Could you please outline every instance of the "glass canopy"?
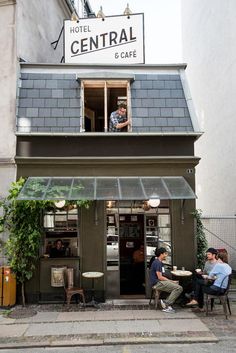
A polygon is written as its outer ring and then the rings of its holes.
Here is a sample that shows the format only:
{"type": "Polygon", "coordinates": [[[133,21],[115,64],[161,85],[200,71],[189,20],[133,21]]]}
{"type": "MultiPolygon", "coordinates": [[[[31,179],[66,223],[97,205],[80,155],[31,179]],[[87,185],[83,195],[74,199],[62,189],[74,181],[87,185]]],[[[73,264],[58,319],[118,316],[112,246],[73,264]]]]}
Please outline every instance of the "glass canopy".
{"type": "Polygon", "coordinates": [[[160,199],[195,199],[196,195],[186,180],[182,176],[172,177],[164,177],[29,177],[26,182],[19,195],[17,200],[137,200],[160,199]]]}

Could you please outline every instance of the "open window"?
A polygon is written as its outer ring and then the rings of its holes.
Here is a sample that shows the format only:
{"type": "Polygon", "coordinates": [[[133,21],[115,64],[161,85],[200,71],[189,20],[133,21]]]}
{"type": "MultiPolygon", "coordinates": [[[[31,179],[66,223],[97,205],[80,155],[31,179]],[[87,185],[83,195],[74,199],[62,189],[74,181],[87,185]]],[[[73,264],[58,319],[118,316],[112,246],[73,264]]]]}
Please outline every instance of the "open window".
{"type": "Polygon", "coordinates": [[[130,82],[127,80],[83,80],[81,85],[82,93],[82,102],[84,102],[82,109],[82,131],[89,132],[107,132],[109,127],[109,120],[111,112],[117,110],[117,105],[122,102],[127,103],[127,116],[131,121],[131,110],[130,87],[130,82]]]}

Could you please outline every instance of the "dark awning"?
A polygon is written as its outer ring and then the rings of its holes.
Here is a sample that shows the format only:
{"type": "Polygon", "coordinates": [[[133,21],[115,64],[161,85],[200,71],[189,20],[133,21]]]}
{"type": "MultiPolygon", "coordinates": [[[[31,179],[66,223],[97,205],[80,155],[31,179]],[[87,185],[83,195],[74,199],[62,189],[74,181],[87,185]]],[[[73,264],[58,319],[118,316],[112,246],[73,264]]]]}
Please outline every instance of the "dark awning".
{"type": "Polygon", "coordinates": [[[104,177],[29,177],[26,182],[19,195],[17,200],[104,200],[137,200],[160,199],[195,199],[196,195],[186,180],[182,176],[172,177],[168,176],[162,177],[104,177]]]}

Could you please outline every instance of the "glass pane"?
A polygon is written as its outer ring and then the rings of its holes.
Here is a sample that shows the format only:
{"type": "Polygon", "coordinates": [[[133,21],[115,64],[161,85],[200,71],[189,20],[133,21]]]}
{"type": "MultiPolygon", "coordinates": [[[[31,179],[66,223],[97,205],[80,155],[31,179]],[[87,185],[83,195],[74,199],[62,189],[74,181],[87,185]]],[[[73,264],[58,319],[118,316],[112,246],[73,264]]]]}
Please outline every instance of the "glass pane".
{"type": "Polygon", "coordinates": [[[161,179],[162,178],[141,178],[141,181],[145,190],[146,195],[148,199],[152,198],[163,199],[168,199],[169,197],[168,191],[167,190],[161,179]]]}
{"type": "Polygon", "coordinates": [[[192,199],[196,198],[196,197],[193,191],[189,185],[183,177],[164,177],[163,179],[169,191],[171,200],[172,199],[192,199]]]}
{"type": "Polygon", "coordinates": [[[158,215],[158,221],[159,227],[170,227],[170,215],[166,215],[160,214],[162,215],[158,215]]]}
{"type": "Polygon", "coordinates": [[[44,195],[48,185],[50,178],[37,178],[29,177],[26,182],[18,197],[18,200],[40,200],[44,199],[44,195]]]}
{"type": "Polygon", "coordinates": [[[64,213],[58,211],[55,215],[55,229],[67,229],[67,215],[68,214],[64,213]]]}
{"type": "Polygon", "coordinates": [[[95,180],[94,178],[74,178],[74,181],[71,194],[71,199],[74,200],[94,200],[94,196],[95,194],[94,190],[95,180]]]}
{"type": "Polygon", "coordinates": [[[45,195],[45,199],[48,200],[64,199],[68,200],[69,198],[72,181],[72,178],[51,178],[51,181],[48,187],[47,191],[45,195]]]}
{"type": "Polygon", "coordinates": [[[159,228],[159,236],[162,240],[166,241],[170,241],[171,239],[171,228],[159,228]]]}
{"type": "Polygon", "coordinates": [[[139,178],[119,178],[120,183],[121,195],[121,199],[126,200],[143,200],[146,198],[145,197],[140,180],[139,178]]]}
{"type": "MultiPolygon", "coordinates": [[[[114,213],[110,212],[107,215],[107,269],[115,271],[114,270],[118,271],[119,257],[119,217],[118,213],[114,213]]],[[[106,212],[110,211],[108,208],[106,212]]]]}
{"type": "Polygon", "coordinates": [[[68,218],[67,222],[68,224],[68,229],[70,230],[77,229],[78,225],[78,211],[77,209],[73,209],[68,211],[68,218]]]}
{"type": "Polygon", "coordinates": [[[118,179],[116,178],[97,178],[96,181],[96,199],[101,200],[116,200],[120,198],[119,196],[118,179]]]}
{"type": "Polygon", "coordinates": [[[158,213],[163,213],[161,214],[165,213],[165,214],[170,212],[169,208],[162,208],[158,207],[158,213]]]}

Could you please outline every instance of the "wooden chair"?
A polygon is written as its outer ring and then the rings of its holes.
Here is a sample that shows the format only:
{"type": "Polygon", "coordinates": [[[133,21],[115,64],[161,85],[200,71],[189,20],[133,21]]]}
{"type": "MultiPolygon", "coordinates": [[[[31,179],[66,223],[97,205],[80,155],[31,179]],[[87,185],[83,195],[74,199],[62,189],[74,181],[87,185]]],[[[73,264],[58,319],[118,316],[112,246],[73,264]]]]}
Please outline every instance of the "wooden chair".
{"type": "MultiPolygon", "coordinates": [[[[68,273],[66,269],[65,274],[64,288],[65,292],[65,300],[68,306],[69,305],[70,305],[71,298],[76,294],[81,296],[83,303],[84,308],[86,306],[85,301],[85,297],[83,288],[79,287],[72,287],[68,285],[68,273]]],[[[77,304],[77,299],[76,302],[77,304]]]]}
{"type": "Polygon", "coordinates": [[[221,283],[221,287],[226,278],[228,278],[228,284],[226,290],[221,294],[214,295],[206,293],[206,316],[208,316],[209,309],[208,311],[209,300],[211,303],[211,311],[213,310],[214,302],[215,299],[219,299],[221,304],[222,304],[224,312],[226,319],[228,319],[228,311],[231,316],[231,310],[228,295],[231,283],[231,275],[228,275],[224,277],[221,283]]]}

